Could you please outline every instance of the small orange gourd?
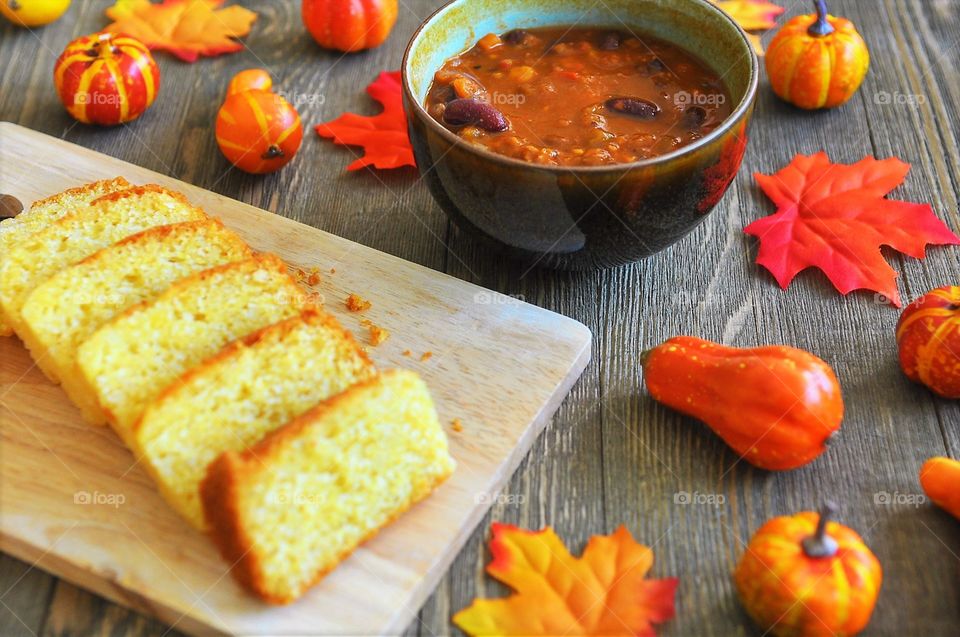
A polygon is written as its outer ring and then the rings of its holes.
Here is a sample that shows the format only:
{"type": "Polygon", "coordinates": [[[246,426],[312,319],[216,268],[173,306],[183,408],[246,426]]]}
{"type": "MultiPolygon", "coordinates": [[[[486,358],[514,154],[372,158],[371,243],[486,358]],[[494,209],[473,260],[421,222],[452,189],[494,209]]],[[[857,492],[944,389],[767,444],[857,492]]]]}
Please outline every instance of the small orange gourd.
{"type": "Polygon", "coordinates": [[[347,52],[353,52],[377,47],[386,40],[396,21],[398,12],[398,0],[302,0],[302,18],[305,26],[316,42],[322,47],[347,52]]]}
{"type": "Polygon", "coordinates": [[[674,409],[704,422],[744,459],[756,466],[770,470],[789,470],[808,464],[825,451],[828,440],[839,428],[843,417],[843,404],[840,386],[834,373],[827,363],[808,352],[787,346],[769,346],[753,348],[733,348],[690,336],[681,336],[670,339],[642,355],[645,385],[654,399],[674,409]]]}
{"type": "Polygon", "coordinates": [[[922,467],[919,476],[921,484],[927,496],[936,504],[958,519],[960,519],[960,461],[954,460],[944,457],[930,458],[922,467]]]}
{"type": "Polygon", "coordinates": [[[905,308],[897,324],[896,335],[900,365],[905,374],[913,381],[923,384],[942,397],[954,399],[960,398],[960,286],[944,286],[928,292],[905,308]]]}
{"type": "Polygon", "coordinates": [[[766,67],[772,89],[780,98],[800,108],[807,109],[832,108],[846,103],[861,85],[869,66],[869,50],[851,21],[828,14],[825,0],[815,0],[816,13],[796,17],[787,22],[771,41],[766,54],[766,67]]]}
{"type": "Polygon", "coordinates": [[[261,69],[248,69],[237,74],[229,84],[226,98],[218,113],[216,123],[216,140],[224,156],[239,169],[252,174],[262,174],[277,171],[292,160],[301,145],[303,132],[301,120],[296,110],[285,98],[271,91],[272,83],[268,73],[261,69]]]}
{"type": "Polygon", "coordinates": [[[734,583],[743,606],[754,621],[768,634],[778,637],[818,637],[851,636],[863,630],[869,622],[882,584],[882,570],[879,561],[854,530],[829,520],[836,512],[836,506],[828,503],[820,513],[806,512],[773,518],[764,524],[751,539],[734,572],[734,583]]]}

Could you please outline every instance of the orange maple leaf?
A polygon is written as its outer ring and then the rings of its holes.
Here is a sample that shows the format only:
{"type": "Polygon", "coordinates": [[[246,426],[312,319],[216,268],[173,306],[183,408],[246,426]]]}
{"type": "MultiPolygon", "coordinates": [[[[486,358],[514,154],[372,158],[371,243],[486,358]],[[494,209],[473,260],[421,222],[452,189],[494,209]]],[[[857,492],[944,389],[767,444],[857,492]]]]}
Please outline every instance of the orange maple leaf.
{"type": "MultiPolygon", "coordinates": [[[[776,26],[776,18],[784,12],[784,8],[765,0],[710,0],[732,18],[746,31],[760,31],[772,29],[776,26]]],[[[758,55],[762,56],[764,51],[758,34],[748,33],[748,38],[758,55]]]]}
{"type": "Polygon", "coordinates": [[[479,599],[453,617],[453,622],[469,635],[621,635],[654,636],[653,624],[666,621],[674,616],[674,599],[678,579],[649,580],[643,579],[653,564],[653,550],[636,542],[623,525],[609,536],[592,536],[580,558],[573,558],[551,527],[535,532],[500,523],[493,523],[490,546],[493,558],[487,568],[488,574],[514,589],[517,594],[501,599],[479,599]]]}
{"type": "Polygon", "coordinates": [[[120,0],[106,10],[106,14],[113,22],[103,30],[128,35],[141,41],[151,50],[166,50],[186,62],[194,62],[201,56],[212,56],[241,50],[244,46],[234,38],[246,36],[257,17],[256,13],[240,6],[220,8],[224,0],[164,0],[159,3],[152,3],[148,0],[120,0]]]}

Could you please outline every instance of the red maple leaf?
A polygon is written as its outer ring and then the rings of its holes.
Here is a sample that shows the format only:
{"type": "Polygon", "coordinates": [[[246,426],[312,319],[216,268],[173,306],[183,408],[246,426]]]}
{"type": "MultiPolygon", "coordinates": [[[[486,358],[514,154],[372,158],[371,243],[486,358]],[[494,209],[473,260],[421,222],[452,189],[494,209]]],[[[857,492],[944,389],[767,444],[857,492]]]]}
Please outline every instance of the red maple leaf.
{"type": "Polygon", "coordinates": [[[797,155],[787,166],[774,175],[754,174],[763,191],[777,204],[777,213],[749,224],[744,231],[760,240],[757,262],[771,272],[784,290],[798,273],[810,266],[822,270],[842,295],[856,289],[869,289],[883,294],[898,308],[901,304],[896,282],[897,274],[883,258],[880,247],[884,245],[915,258],[924,258],[926,244],[960,244],[960,239],[934,214],[931,205],[889,200],[884,197],[902,183],[911,165],[894,158],[879,160],[868,156],[853,165],[833,164],[824,152],[811,156],[797,155]]]}
{"type": "Polygon", "coordinates": [[[370,117],[347,113],[330,122],[319,124],[314,128],[321,137],[332,138],[335,144],[362,146],[366,154],[348,165],[347,170],[357,170],[366,166],[384,169],[415,165],[412,147],[408,136],[406,119],[402,103],[400,71],[381,73],[376,80],[367,87],[367,93],[382,105],[384,110],[378,115],[370,117]]]}

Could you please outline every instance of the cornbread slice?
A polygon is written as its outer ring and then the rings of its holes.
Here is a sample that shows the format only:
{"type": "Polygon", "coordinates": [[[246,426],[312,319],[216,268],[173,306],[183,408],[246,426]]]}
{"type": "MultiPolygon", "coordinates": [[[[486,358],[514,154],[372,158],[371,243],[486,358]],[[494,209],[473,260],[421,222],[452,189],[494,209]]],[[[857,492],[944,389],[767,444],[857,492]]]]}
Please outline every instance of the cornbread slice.
{"type": "Polygon", "coordinates": [[[332,398],[272,433],[247,451],[224,453],[211,464],[201,487],[202,503],[213,537],[240,582],[271,603],[291,603],[362,543],[445,480],[455,467],[426,385],[414,372],[391,370],[332,398]]]}
{"type": "Polygon", "coordinates": [[[227,347],[217,355],[184,375],[148,407],[134,431],[134,446],[148,472],[156,479],[161,491],[172,507],[199,529],[205,526],[199,495],[199,486],[209,464],[224,451],[241,451],[256,443],[267,433],[283,425],[321,401],[375,374],[372,364],[350,335],[341,328],[334,318],[315,308],[309,308],[297,316],[268,327],[227,347]]]}
{"type": "Polygon", "coordinates": [[[21,308],[31,291],[60,270],[125,237],[151,227],[206,218],[206,214],[198,208],[191,206],[183,196],[156,185],[134,187],[106,195],[62,217],[36,233],[20,239],[0,263],[0,305],[8,324],[18,333],[22,325],[21,308]]]}
{"type": "Polygon", "coordinates": [[[249,259],[210,269],[180,280],[154,299],[129,309],[99,329],[78,348],[77,358],[79,370],[120,437],[136,451],[131,442],[133,426],[151,402],[183,373],[219,351],[227,343],[266,326],[298,314],[307,304],[308,298],[288,273],[285,265],[276,255],[262,254],[249,259]]]}
{"type": "Polygon", "coordinates": [[[20,335],[39,365],[51,380],[60,381],[69,397],[80,407],[86,420],[95,424],[106,424],[105,416],[76,368],[76,357],[79,346],[100,327],[127,308],[155,297],[177,280],[209,268],[250,258],[253,252],[238,236],[225,228],[219,220],[207,219],[155,227],[126,238],[59,272],[32,291],[22,309],[23,328],[20,335]]]}
{"type": "MultiPolygon", "coordinates": [[[[104,195],[130,187],[130,183],[121,177],[94,182],[78,187],[70,189],[56,195],[34,202],[31,207],[12,218],[0,221],[0,262],[17,244],[20,239],[40,230],[54,221],[104,195]]],[[[0,310],[0,336],[12,335],[13,331],[3,318],[2,310],[0,310]]]]}

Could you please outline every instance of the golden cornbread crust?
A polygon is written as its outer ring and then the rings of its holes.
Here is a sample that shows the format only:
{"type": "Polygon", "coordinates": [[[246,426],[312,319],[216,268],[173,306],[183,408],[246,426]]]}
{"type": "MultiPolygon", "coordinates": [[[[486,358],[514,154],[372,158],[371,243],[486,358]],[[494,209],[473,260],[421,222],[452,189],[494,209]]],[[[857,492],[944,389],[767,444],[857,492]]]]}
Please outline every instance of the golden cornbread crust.
{"type": "Polygon", "coordinates": [[[59,205],[65,200],[71,198],[83,198],[86,194],[96,192],[100,190],[118,190],[130,188],[132,184],[122,177],[117,177],[112,179],[93,182],[69,189],[42,199],[35,201],[31,206],[31,210],[42,206],[55,205],[59,205]]]}
{"type": "MultiPolygon", "coordinates": [[[[262,328],[227,345],[217,353],[200,364],[186,371],[176,380],[168,385],[155,399],[151,407],[162,405],[163,401],[175,399],[178,393],[182,392],[194,378],[204,375],[208,370],[236,356],[240,351],[254,346],[260,342],[274,339],[282,340],[283,336],[294,330],[302,323],[314,325],[324,325],[342,334],[344,341],[354,348],[356,355],[372,368],[373,364],[366,352],[359,346],[351,333],[343,328],[333,316],[316,306],[310,306],[302,310],[301,314],[262,328]]],[[[143,414],[132,428],[134,438],[139,434],[143,421],[143,414]]],[[[279,258],[269,253],[257,256],[279,258]]]]}
{"type": "Polygon", "coordinates": [[[22,307],[19,335],[39,366],[52,381],[61,383],[69,398],[80,407],[84,419],[91,424],[106,425],[108,420],[100,410],[93,390],[76,370],[76,353],[83,341],[125,309],[156,297],[178,280],[209,268],[251,258],[252,252],[239,236],[224,227],[219,220],[207,218],[202,220],[155,226],[129,236],[88,256],[77,263],[62,270],[33,290],[22,307]]]}
{"type": "Polygon", "coordinates": [[[212,538],[225,560],[229,562],[234,576],[239,582],[268,603],[282,605],[293,602],[335,568],[358,548],[394,521],[416,503],[426,498],[452,474],[455,465],[448,455],[449,468],[435,476],[429,485],[418,492],[413,492],[405,503],[397,507],[377,526],[370,530],[352,545],[337,553],[327,566],[318,569],[311,579],[301,582],[290,595],[281,596],[272,591],[257,544],[247,531],[248,526],[240,507],[243,496],[241,488],[246,480],[254,477],[258,469],[280,460],[278,456],[283,448],[298,440],[314,422],[347,407],[364,394],[365,390],[376,386],[386,377],[410,373],[391,370],[359,383],[347,390],[322,402],[312,409],[264,437],[258,444],[242,452],[225,452],[209,465],[200,489],[201,500],[212,538]]]}
{"type": "MultiPolygon", "coordinates": [[[[230,565],[233,577],[243,586],[266,602],[275,605],[286,605],[294,602],[331,572],[359,548],[400,517],[415,504],[428,497],[452,475],[452,471],[437,477],[421,497],[411,500],[397,510],[380,525],[368,533],[352,547],[340,552],[330,565],[317,571],[312,579],[304,583],[295,595],[280,597],[271,592],[255,548],[255,544],[246,532],[239,506],[238,487],[246,472],[251,452],[260,453],[259,446],[242,454],[231,452],[224,453],[208,467],[207,476],[201,486],[201,498],[210,528],[209,535],[219,549],[222,556],[230,565]]],[[[265,442],[282,433],[278,430],[266,438],[265,442]]],[[[252,461],[268,461],[269,457],[261,457],[252,461]]]]}
{"type": "Polygon", "coordinates": [[[89,350],[95,340],[104,332],[112,329],[140,312],[149,311],[150,307],[178,298],[188,298],[191,289],[200,288],[209,280],[219,276],[248,271],[268,270],[285,284],[291,298],[278,298],[278,302],[283,301],[292,308],[303,307],[306,294],[289,273],[285,264],[278,256],[268,253],[259,253],[246,260],[234,262],[207,269],[176,281],[159,296],[126,309],[104,326],[82,345],[78,353],[78,364],[87,385],[95,396],[100,410],[106,417],[120,437],[127,443],[131,442],[131,427],[137,422],[120,422],[122,414],[118,413],[107,404],[101,393],[102,388],[91,365],[99,365],[97,357],[92,356],[89,350]]]}
{"type": "Polygon", "coordinates": [[[335,319],[314,306],[238,339],[170,381],[144,411],[132,430],[130,444],[140,457],[142,467],[153,477],[165,499],[193,526],[203,531],[206,527],[199,491],[208,464],[223,452],[243,450],[322,401],[373,375],[375,370],[369,359],[335,319]]]}
{"type": "Polygon", "coordinates": [[[202,210],[189,204],[182,194],[172,192],[158,185],[136,186],[99,197],[50,222],[24,237],[4,255],[0,270],[0,303],[5,321],[16,332],[23,330],[22,306],[33,289],[61,270],[126,237],[151,227],[208,218],[202,210]]]}
{"type": "MultiPolygon", "coordinates": [[[[0,261],[18,237],[27,235],[60,218],[71,212],[67,207],[73,201],[91,201],[104,194],[130,187],[130,183],[122,177],[98,181],[75,187],[34,202],[31,207],[12,218],[0,221],[0,261]]],[[[2,308],[0,308],[0,336],[9,336],[13,334],[13,329],[4,319],[2,308]]]]}
{"type": "Polygon", "coordinates": [[[177,191],[172,191],[164,187],[157,184],[144,184],[146,185],[134,186],[113,192],[102,196],[91,201],[89,205],[95,205],[104,202],[113,202],[132,197],[138,198],[150,193],[164,194],[173,198],[185,205],[192,206],[186,196],[177,191]]]}

